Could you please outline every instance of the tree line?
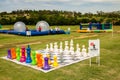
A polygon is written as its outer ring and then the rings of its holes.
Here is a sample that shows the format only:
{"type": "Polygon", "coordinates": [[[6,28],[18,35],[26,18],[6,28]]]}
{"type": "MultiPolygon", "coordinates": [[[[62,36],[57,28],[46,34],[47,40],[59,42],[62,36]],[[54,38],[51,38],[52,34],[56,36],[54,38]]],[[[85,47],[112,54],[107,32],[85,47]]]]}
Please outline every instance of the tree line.
{"type": "Polygon", "coordinates": [[[25,24],[30,25],[34,25],[39,21],[43,20],[47,21],[50,25],[79,25],[79,23],[87,23],[91,22],[96,23],[98,22],[103,23],[109,22],[114,24],[115,25],[120,25],[120,11],[107,12],[99,11],[95,12],[97,13],[92,13],[90,12],[82,14],[81,12],[64,11],[50,10],[15,10],[17,11],[8,12],[10,13],[6,12],[1,12],[0,15],[0,24],[5,25],[10,25],[12,24],[12,26],[15,22],[19,21],[23,21],[25,24]]]}

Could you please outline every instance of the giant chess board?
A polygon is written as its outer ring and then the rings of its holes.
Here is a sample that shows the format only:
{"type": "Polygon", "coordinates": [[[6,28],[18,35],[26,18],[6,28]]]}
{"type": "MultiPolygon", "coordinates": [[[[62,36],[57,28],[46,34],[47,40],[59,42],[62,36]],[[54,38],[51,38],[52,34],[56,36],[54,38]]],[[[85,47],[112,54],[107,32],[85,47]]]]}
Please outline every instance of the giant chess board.
{"type": "Polygon", "coordinates": [[[49,70],[45,70],[41,68],[36,65],[31,65],[31,63],[20,62],[15,59],[10,59],[6,57],[8,56],[2,57],[2,58],[9,61],[22,65],[33,68],[34,69],[39,70],[45,73],[61,68],[65,66],[67,66],[81,61],[93,58],[94,57],[98,57],[100,55],[99,50],[100,52],[99,47],[100,47],[99,44],[99,40],[89,40],[89,43],[88,52],[86,52],[86,49],[84,45],[83,44],[81,51],[79,45],[80,44],[76,44],[76,50],[74,50],[73,43],[72,39],[70,42],[70,47],[68,47],[68,41],[65,42],[65,46],[64,50],[62,47],[62,43],[61,41],[59,49],[57,43],[54,43],[54,46],[51,42],[49,47],[48,43],[46,46],[46,49],[40,50],[36,50],[36,53],[42,53],[44,58],[45,56],[46,58],[47,53],[48,54],[50,55],[50,59],[51,63],[54,63],[54,56],[58,57],[57,58],[58,66],[56,67],[52,66],[54,65],[50,65],[49,64],[50,68],[49,70]]]}

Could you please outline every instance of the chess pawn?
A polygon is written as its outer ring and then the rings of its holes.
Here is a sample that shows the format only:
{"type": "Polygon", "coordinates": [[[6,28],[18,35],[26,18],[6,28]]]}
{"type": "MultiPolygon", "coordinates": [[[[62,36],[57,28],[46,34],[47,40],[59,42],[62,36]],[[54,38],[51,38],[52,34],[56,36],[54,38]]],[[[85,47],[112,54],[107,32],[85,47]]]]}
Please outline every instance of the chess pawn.
{"type": "Polygon", "coordinates": [[[73,44],[73,39],[71,39],[70,43],[73,44]]]}
{"type": "Polygon", "coordinates": [[[82,55],[81,54],[79,46],[76,50],[75,54],[77,55],[75,55],[76,59],[80,59],[80,58],[82,55]]]}
{"type": "Polygon", "coordinates": [[[48,44],[46,46],[46,52],[48,52],[49,51],[48,44]]]}
{"type": "Polygon", "coordinates": [[[43,63],[42,54],[37,54],[37,66],[41,68],[43,67],[43,63]]]}
{"type": "Polygon", "coordinates": [[[74,44],[70,43],[70,47],[74,46],[72,45],[74,44]]]}
{"type": "Polygon", "coordinates": [[[70,51],[73,51],[73,40],[71,40],[70,45],[70,51]]]}
{"type": "Polygon", "coordinates": [[[72,46],[71,51],[72,59],[75,60],[75,55],[74,48],[72,46]]]}
{"type": "Polygon", "coordinates": [[[46,55],[48,59],[48,63],[50,66],[51,63],[50,56],[51,55],[47,54],[46,55]]]}
{"type": "Polygon", "coordinates": [[[37,64],[36,57],[36,52],[34,51],[32,51],[32,63],[30,64],[35,65],[37,64]]]}
{"type": "Polygon", "coordinates": [[[11,51],[12,59],[16,59],[16,53],[15,48],[11,48],[11,51]]]}
{"type": "Polygon", "coordinates": [[[65,49],[69,49],[68,45],[68,41],[65,41],[65,49]]]}
{"type": "Polygon", "coordinates": [[[64,50],[64,54],[69,54],[69,47],[67,45],[64,50]]]}
{"type": "Polygon", "coordinates": [[[65,50],[69,50],[69,48],[67,44],[65,47],[65,50]]]}
{"type": "Polygon", "coordinates": [[[85,46],[84,44],[82,47],[82,53],[83,57],[86,57],[87,56],[85,46]]]}
{"type": "Polygon", "coordinates": [[[17,56],[17,60],[20,61],[20,48],[17,48],[16,51],[17,56]]]}
{"type": "Polygon", "coordinates": [[[62,53],[63,52],[62,43],[61,41],[60,43],[60,47],[59,52],[62,53]]]}
{"type": "Polygon", "coordinates": [[[70,45],[71,46],[73,46],[73,40],[71,38],[70,45]]]}
{"type": "Polygon", "coordinates": [[[22,53],[20,60],[20,62],[25,62],[26,60],[25,52],[25,48],[24,45],[21,49],[21,53],[22,53]]]}
{"type": "Polygon", "coordinates": [[[58,53],[58,46],[56,41],[54,44],[54,52],[57,53],[58,53]]]}
{"type": "Polygon", "coordinates": [[[65,41],[65,46],[69,45],[68,44],[68,41],[65,41]]]}
{"type": "Polygon", "coordinates": [[[53,51],[53,45],[54,44],[50,43],[50,51],[53,51]]]}
{"type": "Polygon", "coordinates": [[[74,49],[72,45],[70,48],[70,52],[74,51],[74,49]]]}
{"type": "Polygon", "coordinates": [[[9,48],[7,58],[12,59],[11,50],[9,48]]]}
{"type": "Polygon", "coordinates": [[[58,65],[57,56],[55,54],[54,57],[53,67],[58,67],[59,63],[58,65]]]}
{"type": "Polygon", "coordinates": [[[48,58],[46,56],[44,59],[44,64],[43,69],[45,70],[49,70],[51,68],[48,63],[48,58]]]}
{"type": "Polygon", "coordinates": [[[79,48],[79,44],[76,44],[76,48],[79,48]]]}
{"type": "Polygon", "coordinates": [[[80,51],[79,44],[76,44],[76,52],[77,56],[82,56],[80,51]]]}

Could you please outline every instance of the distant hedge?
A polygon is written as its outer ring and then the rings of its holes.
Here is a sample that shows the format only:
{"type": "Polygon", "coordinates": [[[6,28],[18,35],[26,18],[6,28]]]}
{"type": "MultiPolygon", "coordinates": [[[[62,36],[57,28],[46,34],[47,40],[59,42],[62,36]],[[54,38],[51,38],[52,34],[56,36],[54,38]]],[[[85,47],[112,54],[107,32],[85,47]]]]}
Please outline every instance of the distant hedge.
{"type": "Polygon", "coordinates": [[[110,22],[114,24],[115,25],[120,25],[120,11],[108,12],[107,13],[102,11],[97,11],[95,15],[95,12],[94,14],[89,12],[90,13],[85,13],[83,14],[80,12],[63,11],[51,10],[53,11],[47,10],[37,10],[39,11],[33,10],[16,10],[18,11],[13,11],[9,13],[5,12],[1,12],[0,15],[0,24],[5,25],[9,25],[13,24],[12,25],[16,22],[19,21],[23,21],[25,24],[30,25],[34,25],[39,21],[43,20],[47,21],[50,25],[78,25],[80,23],[98,22],[104,23],[106,22],[110,22]]]}

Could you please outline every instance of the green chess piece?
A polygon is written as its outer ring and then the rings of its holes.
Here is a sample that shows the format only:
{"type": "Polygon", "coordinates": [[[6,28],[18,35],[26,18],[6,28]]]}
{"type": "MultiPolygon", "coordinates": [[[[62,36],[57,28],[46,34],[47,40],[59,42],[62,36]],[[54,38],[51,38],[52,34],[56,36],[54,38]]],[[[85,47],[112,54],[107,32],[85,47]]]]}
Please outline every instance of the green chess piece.
{"type": "Polygon", "coordinates": [[[17,48],[16,51],[17,56],[17,60],[20,61],[20,48],[17,48]]]}
{"type": "Polygon", "coordinates": [[[30,64],[35,65],[37,64],[36,57],[36,52],[34,51],[32,51],[32,63],[30,64]]]}

